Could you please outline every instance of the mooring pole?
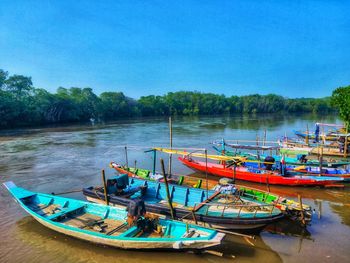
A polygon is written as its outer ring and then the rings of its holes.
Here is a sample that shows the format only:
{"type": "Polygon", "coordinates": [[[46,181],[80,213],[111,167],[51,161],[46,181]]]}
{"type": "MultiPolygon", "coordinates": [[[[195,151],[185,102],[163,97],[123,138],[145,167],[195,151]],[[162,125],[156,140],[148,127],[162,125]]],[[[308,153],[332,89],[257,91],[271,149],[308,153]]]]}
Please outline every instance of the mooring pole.
{"type": "Polygon", "coordinates": [[[322,174],[323,159],[323,145],[322,143],[320,151],[319,166],[320,172],[319,176],[323,175],[322,174]]]}
{"type": "Polygon", "coordinates": [[[174,214],[174,210],[172,204],[172,202],[169,190],[168,182],[167,177],[165,171],[164,161],[161,157],[160,161],[161,163],[161,167],[163,175],[166,191],[167,199],[170,209],[172,219],[175,219],[174,214]]]}
{"type": "Polygon", "coordinates": [[[303,224],[305,225],[304,211],[302,202],[302,198],[300,194],[298,194],[298,199],[301,212],[301,219],[303,224]]]}
{"type": "Polygon", "coordinates": [[[236,170],[237,164],[235,160],[234,162],[233,175],[233,180],[235,184],[236,174],[236,170]]]}
{"type": "Polygon", "coordinates": [[[206,168],[205,172],[206,176],[206,193],[207,197],[206,198],[210,197],[208,195],[208,164],[207,166],[208,162],[207,153],[207,149],[205,149],[205,162],[206,168]]]}
{"type": "Polygon", "coordinates": [[[258,166],[259,170],[261,168],[260,157],[260,151],[258,150],[259,142],[259,137],[258,134],[256,138],[257,152],[258,166]]]}
{"type": "Polygon", "coordinates": [[[109,201],[107,192],[107,188],[105,176],[105,172],[103,168],[102,170],[102,178],[104,189],[104,194],[106,205],[109,205],[109,201]]]}
{"type": "Polygon", "coordinates": [[[348,157],[347,156],[347,154],[348,148],[347,150],[348,146],[348,123],[346,123],[346,132],[345,136],[344,149],[344,158],[348,157]]]}
{"type": "Polygon", "coordinates": [[[153,170],[152,171],[154,175],[156,172],[156,151],[154,148],[153,153],[153,170]]]}
{"type": "MultiPolygon", "coordinates": [[[[169,124],[170,140],[170,148],[172,151],[172,117],[169,117],[169,124]]],[[[168,172],[168,176],[171,177],[172,165],[172,155],[170,152],[169,157],[168,172]]]]}
{"type": "Polygon", "coordinates": [[[267,175],[266,180],[267,187],[268,193],[270,193],[270,189],[269,180],[269,175],[267,175]]]}
{"type": "Polygon", "coordinates": [[[126,165],[129,169],[128,162],[128,157],[127,150],[127,146],[125,146],[125,155],[126,161],[126,165]]]}
{"type": "MultiPolygon", "coordinates": [[[[267,133],[266,127],[264,130],[264,134],[263,145],[264,147],[266,145],[267,133]]],[[[262,150],[263,154],[265,153],[263,148],[263,152],[262,150]]]]}

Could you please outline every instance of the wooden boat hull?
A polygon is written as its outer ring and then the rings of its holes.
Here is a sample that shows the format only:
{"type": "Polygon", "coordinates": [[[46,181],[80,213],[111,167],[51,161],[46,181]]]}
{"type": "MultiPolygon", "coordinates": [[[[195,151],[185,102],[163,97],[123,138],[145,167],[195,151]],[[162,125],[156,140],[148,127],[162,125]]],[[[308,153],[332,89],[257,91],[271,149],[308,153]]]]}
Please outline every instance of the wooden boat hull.
{"type": "MultiPolygon", "coordinates": [[[[189,237],[181,237],[177,238],[169,237],[157,237],[153,238],[140,236],[133,236],[140,231],[136,226],[131,226],[125,231],[121,233],[116,232],[104,234],[99,231],[89,230],[69,224],[61,223],[64,221],[74,220],[77,215],[72,213],[76,213],[76,211],[68,208],[72,203],[77,204],[78,209],[89,209],[99,214],[104,214],[106,220],[116,217],[123,218],[127,215],[125,209],[112,208],[105,205],[93,204],[78,200],[31,192],[15,186],[12,182],[3,183],[14,197],[17,203],[19,203],[23,209],[41,224],[57,232],[76,238],[90,242],[122,249],[140,249],[144,250],[165,249],[201,249],[219,245],[225,235],[214,230],[191,225],[186,226],[184,223],[161,219],[160,221],[163,226],[173,226],[173,229],[179,228],[184,230],[189,228],[199,232],[206,236],[193,238],[189,237]],[[40,214],[28,206],[30,199],[40,199],[38,198],[47,199],[51,198],[47,205],[48,206],[54,205],[57,200],[62,205],[58,212],[49,214],[45,209],[39,212],[46,212],[40,214]],[[115,233],[119,234],[114,237],[115,233]]],[[[83,220],[79,218],[79,223],[83,220]]]]}
{"type": "MultiPolygon", "coordinates": [[[[238,231],[251,230],[250,232],[259,232],[263,226],[281,219],[284,217],[283,213],[272,205],[262,204],[257,201],[251,201],[244,204],[240,199],[239,202],[223,203],[220,200],[220,193],[212,190],[207,190],[171,185],[170,192],[174,209],[174,213],[177,219],[185,219],[193,221],[202,222],[204,225],[221,229],[229,229],[238,231]],[[205,197],[208,193],[209,198],[205,197]],[[191,212],[195,210],[195,214],[191,212]]],[[[147,186],[147,192],[140,196],[136,194],[136,197],[125,195],[117,195],[111,192],[109,187],[108,193],[109,204],[123,207],[127,207],[134,198],[140,198],[144,200],[146,209],[148,212],[169,217],[171,216],[171,211],[168,202],[162,197],[156,197],[164,195],[164,183],[148,181],[132,178],[128,189],[141,186],[147,186]]],[[[88,200],[100,203],[100,201],[105,202],[105,196],[102,188],[97,188],[89,187],[83,189],[83,193],[88,200]]]]}
{"type": "MultiPolygon", "coordinates": [[[[319,178],[325,177],[332,178],[332,177],[337,179],[339,178],[343,179],[343,182],[349,182],[350,180],[350,172],[348,169],[332,168],[324,167],[322,168],[322,172],[320,175],[320,168],[318,167],[313,167],[302,165],[297,166],[293,165],[286,165],[286,169],[290,175],[297,174],[302,174],[305,176],[322,176],[319,178]]],[[[259,164],[259,163],[248,161],[244,163],[245,167],[250,167],[255,169],[259,169],[259,164]]],[[[261,169],[265,169],[266,167],[263,162],[261,164],[260,162],[260,167],[261,169]]],[[[273,167],[274,169],[278,169],[277,168],[274,164],[273,167]]]]}
{"type": "Polygon", "coordinates": [[[209,174],[217,176],[231,178],[235,177],[235,179],[240,180],[248,181],[258,183],[277,185],[298,186],[324,186],[331,185],[335,183],[343,182],[343,179],[340,178],[338,179],[334,177],[330,178],[322,177],[322,179],[320,178],[309,176],[300,176],[284,177],[273,172],[267,171],[264,173],[257,173],[251,172],[245,167],[238,167],[237,166],[235,176],[232,168],[226,168],[221,165],[212,163],[208,163],[206,168],[205,162],[196,161],[187,158],[179,157],[180,162],[192,169],[202,172],[206,172],[206,169],[209,174]]]}
{"type": "MultiPolygon", "coordinates": [[[[312,218],[312,210],[310,206],[303,204],[301,208],[299,203],[295,201],[273,193],[245,186],[242,186],[235,184],[235,186],[240,192],[243,196],[249,196],[256,200],[269,204],[273,204],[285,214],[289,218],[295,221],[302,221],[303,224],[306,224],[310,222],[312,218]]],[[[172,175],[170,179],[167,180],[171,182],[169,183],[177,184],[181,181],[182,185],[185,185],[191,187],[198,187],[202,189],[214,189],[218,185],[218,181],[209,179],[202,183],[198,183],[199,178],[188,176],[184,176],[172,175]]],[[[117,164],[111,161],[110,167],[114,169],[121,174],[128,174],[129,177],[135,177],[140,178],[146,180],[162,180],[161,175],[156,176],[157,179],[153,179],[150,175],[150,171],[148,170],[138,168],[136,171],[134,168],[127,168],[117,164]],[[132,169],[134,172],[129,171],[132,169]],[[143,177],[139,177],[140,174],[143,177]]]]}
{"type": "MultiPolygon", "coordinates": [[[[135,250],[139,249],[144,250],[150,250],[159,249],[170,250],[174,249],[174,242],[163,242],[165,241],[153,242],[146,241],[144,242],[140,241],[134,242],[130,241],[114,240],[109,240],[105,238],[99,238],[95,237],[93,238],[88,234],[81,233],[76,231],[68,230],[58,226],[51,224],[44,220],[36,216],[32,215],[34,219],[44,226],[50,229],[68,236],[79,239],[87,241],[93,243],[112,247],[120,249],[135,250]]],[[[219,234],[216,241],[212,242],[195,242],[191,244],[194,241],[187,241],[188,245],[184,241],[184,247],[180,248],[183,250],[190,249],[202,249],[206,248],[220,245],[223,235],[219,234]]]]}
{"type": "MultiPolygon", "coordinates": [[[[308,137],[308,139],[313,140],[316,138],[315,135],[315,134],[305,132],[297,131],[295,130],[294,132],[296,136],[301,137],[299,138],[306,139],[304,138],[308,137]]],[[[319,139],[322,140],[323,138],[327,141],[337,141],[339,138],[339,136],[334,135],[331,133],[327,135],[319,135],[319,139]]]]}
{"type": "MultiPolygon", "coordinates": [[[[318,160],[309,160],[305,163],[300,162],[297,158],[285,156],[284,159],[285,163],[290,165],[294,165],[298,166],[303,165],[318,167],[320,166],[320,164],[318,160]]],[[[244,158],[248,158],[248,160],[252,160],[259,161],[258,158],[257,154],[247,153],[249,152],[243,153],[238,153],[236,154],[232,151],[225,150],[225,155],[230,156],[239,156],[244,158]]],[[[349,165],[350,163],[349,161],[343,161],[327,162],[326,160],[322,163],[322,167],[330,168],[329,167],[335,168],[347,165],[349,165]]],[[[274,158],[276,162],[280,162],[282,158],[281,155],[276,155],[270,154],[274,158]]],[[[260,154],[260,161],[263,162],[268,155],[260,154]]],[[[222,151],[221,151],[215,147],[214,148],[218,153],[222,153],[222,151]]]]}
{"type": "MultiPolygon", "coordinates": [[[[258,233],[261,231],[269,224],[278,221],[276,220],[272,220],[269,222],[255,222],[254,224],[247,222],[243,225],[241,221],[235,224],[234,222],[229,222],[228,224],[224,224],[220,222],[216,223],[217,222],[208,222],[202,221],[206,219],[197,217],[197,225],[204,227],[213,228],[217,229],[232,230],[245,233],[258,233]]],[[[159,216],[163,216],[165,218],[170,218],[170,210],[167,212],[159,212],[159,209],[151,210],[156,212],[151,212],[151,213],[159,216]]],[[[86,196],[86,198],[88,201],[104,205],[105,201],[97,198],[86,196]]],[[[192,215],[190,215],[187,219],[183,219],[183,221],[191,224],[195,224],[195,220],[191,219],[192,215]]],[[[110,202],[109,205],[115,207],[121,207],[125,208],[125,206],[110,202]]],[[[182,218],[180,217],[187,214],[180,213],[176,209],[176,214],[177,218],[182,218]]],[[[146,204],[146,209],[150,209],[149,208],[146,204]]],[[[187,213],[188,215],[188,210],[187,213]]]]}

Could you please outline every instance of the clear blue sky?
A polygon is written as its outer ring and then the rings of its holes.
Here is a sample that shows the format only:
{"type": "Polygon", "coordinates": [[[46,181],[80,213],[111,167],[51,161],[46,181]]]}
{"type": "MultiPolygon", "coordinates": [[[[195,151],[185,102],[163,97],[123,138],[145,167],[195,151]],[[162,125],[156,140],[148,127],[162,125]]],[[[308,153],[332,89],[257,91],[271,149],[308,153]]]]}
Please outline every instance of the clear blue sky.
{"type": "Polygon", "coordinates": [[[290,97],[328,96],[334,88],[350,84],[350,1],[300,1],[294,0],[258,1],[199,1],[120,1],[28,1],[0,0],[0,67],[10,72],[32,76],[35,86],[55,92],[58,86],[92,87],[97,94],[106,91],[122,91],[127,95],[136,98],[143,95],[154,94],[162,95],[170,91],[193,90],[230,95],[240,95],[256,93],[275,93],[290,97]]]}

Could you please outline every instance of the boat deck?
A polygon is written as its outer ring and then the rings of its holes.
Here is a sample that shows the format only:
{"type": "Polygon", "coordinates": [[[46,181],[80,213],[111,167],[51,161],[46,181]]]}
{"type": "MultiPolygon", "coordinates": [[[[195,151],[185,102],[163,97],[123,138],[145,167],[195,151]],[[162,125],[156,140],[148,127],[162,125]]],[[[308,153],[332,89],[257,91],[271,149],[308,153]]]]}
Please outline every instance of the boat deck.
{"type": "Polygon", "coordinates": [[[101,217],[88,213],[84,213],[73,217],[67,217],[59,222],[69,226],[70,226],[95,232],[99,232],[111,236],[117,236],[127,230],[128,226],[125,221],[109,219],[102,219],[101,217]]]}
{"type": "Polygon", "coordinates": [[[27,206],[33,211],[42,216],[46,216],[47,217],[53,215],[58,212],[62,209],[60,205],[56,204],[48,204],[50,205],[42,204],[31,204],[27,206]]]}

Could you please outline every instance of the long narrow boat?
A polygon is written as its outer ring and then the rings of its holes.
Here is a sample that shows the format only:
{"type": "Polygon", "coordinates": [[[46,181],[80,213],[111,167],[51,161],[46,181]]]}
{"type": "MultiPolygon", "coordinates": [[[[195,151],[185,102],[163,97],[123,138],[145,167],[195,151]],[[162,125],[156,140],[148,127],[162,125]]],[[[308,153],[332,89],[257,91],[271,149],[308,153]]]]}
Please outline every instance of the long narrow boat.
{"type": "Polygon", "coordinates": [[[6,182],[4,185],[23,209],[41,224],[55,231],[80,239],[104,245],[126,249],[201,249],[214,246],[219,245],[225,235],[215,230],[201,227],[196,225],[186,225],[185,223],[162,219],[153,217],[153,218],[140,217],[135,225],[130,226],[124,219],[129,216],[125,209],[97,204],[46,194],[32,192],[16,186],[13,182],[6,182]]]}
{"type": "Polygon", "coordinates": [[[306,138],[314,140],[316,139],[316,134],[317,130],[320,131],[320,127],[322,127],[322,133],[318,135],[318,136],[320,140],[322,139],[328,141],[336,141],[341,137],[345,138],[346,136],[347,130],[345,126],[341,124],[329,123],[317,123],[319,122],[315,123],[315,132],[313,133],[308,130],[304,131],[293,130],[294,134],[301,138],[305,139],[306,138]],[[325,132],[325,127],[328,131],[325,132]]]}
{"type": "Polygon", "coordinates": [[[345,180],[339,177],[315,176],[296,175],[286,176],[282,176],[278,171],[264,170],[249,167],[239,166],[235,168],[220,164],[211,163],[211,162],[206,163],[202,161],[198,161],[187,156],[177,158],[185,165],[197,171],[210,173],[210,174],[222,177],[234,178],[238,180],[250,181],[251,182],[276,185],[299,186],[328,186],[333,185],[336,183],[341,183],[345,180]]]}
{"type": "Polygon", "coordinates": [[[290,141],[284,141],[280,143],[281,148],[280,149],[280,154],[291,155],[296,155],[300,154],[305,155],[321,155],[329,157],[343,158],[347,158],[350,156],[349,151],[349,143],[346,150],[345,145],[341,146],[340,144],[335,142],[331,144],[326,145],[318,144],[309,143],[311,144],[305,144],[304,142],[294,141],[288,140],[290,141]]]}
{"type": "MultiPolygon", "coordinates": [[[[219,155],[220,153],[226,156],[235,156],[245,158],[248,160],[251,160],[264,162],[266,158],[266,157],[270,156],[274,158],[276,162],[280,162],[283,156],[274,154],[267,155],[261,152],[258,156],[256,153],[246,152],[235,152],[227,149],[221,150],[214,146],[214,149],[219,155]]],[[[300,155],[299,159],[298,157],[284,156],[284,160],[286,164],[295,165],[301,166],[299,165],[314,166],[318,167],[321,165],[320,164],[319,160],[314,159],[310,159],[305,155],[300,155]]],[[[346,160],[334,160],[330,161],[324,160],[322,163],[322,167],[336,168],[341,166],[350,165],[350,161],[346,160]]]]}
{"type": "MultiPolygon", "coordinates": [[[[339,133],[335,131],[336,132],[330,132],[326,134],[323,134],[319,135],[319,138],[328,141],[337,141],[339,138],[339,133]]],[[[299,137],[303,139],[307,138],[306,137],[311,140],[315,140],[316,137],[314,133],[308,133],[303,131],[293,130],[294,134],[299,137]]]]}
{"type": "MultiPolygon", "coordinates": [[[[305,204],[300,205],[300,203],[286,197],[269,192],[254,188],[235,184],[234,186],[237,190],[233,194],[240,197],[251,198],[267,204],[271,204],[275,206],[283,212],[285,216],[295,221],[298,221],[304,224],[308,224],[312,218],[312,210],[310,206],[305,204]]],[[[229,178],[223,178],[225,182],[219,181],[209,179],[204,181],[200,178],[172,174],[168,180],[170,184],[184,185],[190,187],[205,189],[207,188],[213,190],[220,189],[222,185],[222,190],[225,192],[226,186],[233,183],[229,178]]],[[[109,166],[121,174],[128,174],[129,177],[135,177],[147,180],[164,182],[164,176],[158,173],[153,174],[150,170],[123,166],[112,161],[109,166]]]]}
{"type": "MultiPolygon", "coordinates": [[[[305,165],[301,165],[297,166],[293,165],[285,165],[287,173],[291,175],[296,174],[302,174],[306,176],[311,176],[332,177],[341,178],[346,182],[350,182],[350,170],[348,169],[334,168],[322,167],[322,170],[318,167],[312,167],[305,165]]],[[[266,165],[262,161],[261,163],[255,162],[250,162],[248,161],[243,164],[247,167],[255,169],[262,169],[262,170],[266,169],[266,165]]],[[[277,170],[280,164],[278,165],[272,165],[271,168],[275,170],[277,170]]]]}
{"type": "MultiPolygon", "coordinates": [[[[197,222],[203,225],[216,228],[227,229],[232,229],[242,231],[258,232],[268,224],[274,222],[283,218],[283,213],[273,205],[269,205],[252,198],[241,198],[226,194],[221,194],[219,191],[207,190],[171,184],[169,188],[171,202],[174,209],[174,214],[177,219],[186,219],[192,222],[197,222]]],[[[172,215],[169,203],[167,199],[166,187],[164,183],[160,182],[143,180],[136,178],[129,178],[128,174],[124,174],[107,180],[107,189],[109,204],[119,206],[128,206],[130,202],[136,199],[142,199],[145,203],[147,211],[160,215],[168,216],[172,215]]],[[[105,196],[103,188],[88,187],[83,189],[83,193],[89,201],[98,202],[98,203],[105,202],[105,196]]]]}

